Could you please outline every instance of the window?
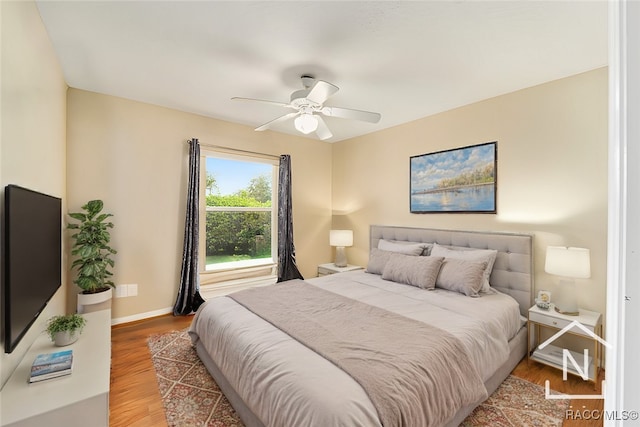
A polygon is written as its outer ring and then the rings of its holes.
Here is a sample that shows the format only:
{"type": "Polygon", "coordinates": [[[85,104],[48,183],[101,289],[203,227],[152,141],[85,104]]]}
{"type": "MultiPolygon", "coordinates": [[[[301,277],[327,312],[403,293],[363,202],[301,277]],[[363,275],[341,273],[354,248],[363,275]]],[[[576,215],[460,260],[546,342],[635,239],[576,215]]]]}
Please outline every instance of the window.
{"type": "Polygon", "coordinates": [[[201,208],[200,232],[200,248],[201,272],[206,276],[202,283],[214,283],[218,281],[244,278],[248,277],[272,275],[275,264],[277,233],[277,161],[273,160],[220,153],[204,152],[201,159],[201,208]]]}

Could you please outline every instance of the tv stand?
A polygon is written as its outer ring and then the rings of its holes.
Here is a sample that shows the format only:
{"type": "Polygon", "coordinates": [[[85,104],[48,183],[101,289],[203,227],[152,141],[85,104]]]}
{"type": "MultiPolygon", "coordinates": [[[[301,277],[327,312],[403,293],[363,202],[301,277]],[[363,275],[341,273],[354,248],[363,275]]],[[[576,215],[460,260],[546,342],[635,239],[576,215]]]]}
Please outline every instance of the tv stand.
{"type": "Polygon", "coordinates": [[[111,348],[111,310],[102,310],[84,314],[87,323],[78,341],[66,347],[55,347],[45,332],[36,339],[0,393],[1,411],[0,424],[7,427],[76,426],[109,427],[109,399],[111,348]],[[73,370],[71,375],[31,384],[28,383],[31,365],[38,354],[54,352],[63,349],[73,349],[74,360],[73,370]]]}

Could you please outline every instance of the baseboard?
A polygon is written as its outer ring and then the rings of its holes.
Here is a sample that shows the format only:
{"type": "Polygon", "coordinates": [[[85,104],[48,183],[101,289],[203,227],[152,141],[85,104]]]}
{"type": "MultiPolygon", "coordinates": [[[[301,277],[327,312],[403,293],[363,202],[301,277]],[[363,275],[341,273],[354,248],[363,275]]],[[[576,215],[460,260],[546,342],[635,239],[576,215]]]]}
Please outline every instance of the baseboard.
{"type": "MultiPolygon", "coordinates": [[[[278,278],[274,276],[264,276],[247,279],[229,281],[212,285],[200,286],[200,295],[206,300],[216,296],[226,295],[226,294],[251,287],[271,285],[275,283],[278,278]]],[[[161,309],[113,319],[110,324],[115,325],[143,320],[150,318],[168,314],[173,312],[173,306],[161,309]]]]}
{"type": "Polygon", "coordinates": [[[117,318],[112,319],[111,324],[115,325],[137,321],[168,314],[173,312],[173,307],[165,308],[148,312],[136,314],[134,315],[117,318]]]}

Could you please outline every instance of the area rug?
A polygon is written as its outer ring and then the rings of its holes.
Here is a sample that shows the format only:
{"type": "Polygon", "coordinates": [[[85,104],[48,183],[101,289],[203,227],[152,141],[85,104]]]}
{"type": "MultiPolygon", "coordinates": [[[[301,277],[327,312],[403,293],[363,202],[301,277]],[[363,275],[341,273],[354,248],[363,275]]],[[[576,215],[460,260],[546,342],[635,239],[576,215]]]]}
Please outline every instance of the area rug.
{"type": "MultiPolygon", "coordinates": [[[[149,337],[148,343],[157,376],[159,391],[162,396],[168,427],[242,427],[243,424],[198,357],[185,330],[168,333],[149,337]]],[[[569,400],[545,400],[544,388],[510,375],[491,396],[465,419],[461,426],[468,427],[482,426],[503,427],[531,426],[542,427],[561,427],[569,405],[569,400]]]]}
{"type": "MultiPolygon", "coordinates": [[[[545,399],[545,392],[544,387],[510,375],[486,401],[475,409],[464,421],[460,426],[469,427],[481,426],[504,427],[516,427],[520,426],[535,427],[561,427],[571,400],[563,399],[551,400],[545,399]]],[[[559,394],[551,390],[550,394],[559,394]]]]}

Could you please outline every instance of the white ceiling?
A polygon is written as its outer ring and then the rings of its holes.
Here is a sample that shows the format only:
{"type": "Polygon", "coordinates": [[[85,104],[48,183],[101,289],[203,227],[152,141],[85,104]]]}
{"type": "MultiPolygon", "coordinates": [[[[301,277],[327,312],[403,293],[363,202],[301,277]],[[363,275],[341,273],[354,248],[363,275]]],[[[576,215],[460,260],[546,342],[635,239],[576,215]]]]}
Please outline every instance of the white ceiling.
{"type": "MultiPolygon", "coordinates": [[[[135,100],[256,127],[292,110],[270,105],[231,101],[234,96],[288,102],[291,92],[302,88],[299,76],[306,73],[339,86],[341,90],[324,104],[378,112],[383,115],[378,125],[330,117],[325,120],[334,135],[330,143],[383,129],[495,96],[607,65],[607,1],[599,1],[337,1],[139,1],[42,1],[36,2],[61,64],[68,86],[135,100]]],[[[290,120],[275,130],[297,134],[290,120]]]]}

